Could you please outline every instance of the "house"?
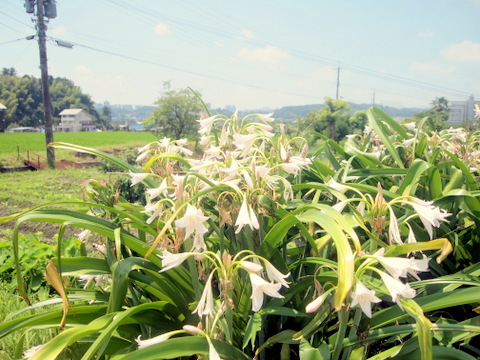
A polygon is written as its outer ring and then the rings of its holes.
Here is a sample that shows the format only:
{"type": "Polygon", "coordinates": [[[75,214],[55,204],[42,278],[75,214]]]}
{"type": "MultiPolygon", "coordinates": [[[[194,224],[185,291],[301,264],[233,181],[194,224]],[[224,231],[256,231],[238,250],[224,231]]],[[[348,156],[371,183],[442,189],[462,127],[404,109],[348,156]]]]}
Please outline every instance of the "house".
{"type": "Polygon", "coordinates": [[[470,96],[466,101],[451,101],[450,105],[450,109],[449,118],[447,121],[447,125],[460,125],[464,122],[468,120],[473,120],[475,115],[475,106],[480,104],[480,102],[474,100],[474,96],[470,96]]]}
{"type": "Polygon", "coordinates": [[[56,128],[57,131],[62,132],[68,132],[91,131],[95,131],[96,126],[93,117],[84,110],[82,109],[65,109],[58,114],[61,116],[60,124],[56,128]]]}

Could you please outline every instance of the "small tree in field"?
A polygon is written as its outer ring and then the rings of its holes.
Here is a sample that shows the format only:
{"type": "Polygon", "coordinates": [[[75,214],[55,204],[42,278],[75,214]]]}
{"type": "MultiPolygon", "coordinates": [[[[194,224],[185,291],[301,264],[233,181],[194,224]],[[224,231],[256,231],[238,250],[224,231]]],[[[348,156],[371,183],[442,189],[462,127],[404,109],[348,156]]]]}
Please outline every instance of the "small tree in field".
{"type": "Polygon", "coordinates": [[[158,127],[161,134],[175,139],[179,139],[183,137],[194,136],[198,135],[198,124],[196,121],[199,117],[199,115],[203,108],[202,103],[194,92],[188,88],[176,90],[171,88],[170,81],[163,83],[164,89],[162,95],[155,103],[158,107],[149,118],[145,120],[146,127],[158,127]]]}

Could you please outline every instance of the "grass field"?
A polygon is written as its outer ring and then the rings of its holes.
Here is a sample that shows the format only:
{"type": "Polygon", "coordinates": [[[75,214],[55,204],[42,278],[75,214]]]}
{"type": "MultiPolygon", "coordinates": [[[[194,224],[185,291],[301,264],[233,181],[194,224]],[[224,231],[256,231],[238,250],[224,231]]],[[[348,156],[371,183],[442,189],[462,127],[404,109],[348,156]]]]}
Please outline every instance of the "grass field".
{"type": "MultiPolygon", "coordinates": [[[[142,146],[157,139],[153,133],[145,132],[78,132],[74,133],[54,133],[54,140],[58,142],[64,142],[94,148],[99,150],[112,149],[120,149],[132,147],[142,146]]],[[[34,153],[42,157],[46,157],[45,133],[0,133],[0,163],[7,165],[15,165],[17,158],[19,146],[21,156],[25,155],[27,149],[34,153]]],[[[70,160],[72,156],[68,151],[56,149],[56,156],[57,160],[62,159],[70,160]]]]}

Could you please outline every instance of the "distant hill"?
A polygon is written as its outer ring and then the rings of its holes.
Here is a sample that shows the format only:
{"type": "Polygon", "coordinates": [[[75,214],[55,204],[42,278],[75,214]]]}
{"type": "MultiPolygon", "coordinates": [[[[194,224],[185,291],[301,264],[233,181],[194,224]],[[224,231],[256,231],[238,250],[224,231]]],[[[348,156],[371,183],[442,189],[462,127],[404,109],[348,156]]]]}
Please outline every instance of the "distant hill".
{"type": "MultiPolygon", "coordinates": [[[[286,106],[276,109],[265,109],[244,111],[239,113],[240,116],[253,113],[261,113],[263,114],[272,112],[274,113],[273,117],[281,121],[290,122],[302,117],[311,112],[319,111],[323,106],[323,104],[310,104],[308,105],[286,106]]],[[[376,105],[378,107],[394,118],[406,118],[411,117],[415,114],[426,110],[426,108],[397,108],[388,106],[376,105]]],[[[362,104],[348,103],[351,107],[350,113],[354,113],[358,111],[367,111],[371,106],[371,104],[362,104]]],[[[230,109],[211,109],[212,114],[223,114],[229,116],[234,112],[230,109]]]]}
{"type": "MultiPolygon", "coordinates": [[[[239,115],[242,116],[253,113],[261,113],[263,114],[273,112],[275,119],[286,122],[294,121],[298,118],[302,117],[311,112],[319,111],[323,106],[323,104],[310,104],[308,105],[286,106],[276,109],[270,109],[266,108],[239,112],[239,115]]],[[[133,105],[108,105],[112,113],[112,122],[118,124],[140,122],[149,116],[156,107],[155,106],[133,105]]],[[[376,105],[392,117],[397,117],[404,118],[411,117],[415,114],[426,110],[426,108],[397,108],[388,106],[376,105]]],[[[233,114],[232,106],[227,108],[221,108],[211,109],[211,114],[221,114],[229,116],[233,114]]],[[[361,104],[349,103],[351,107],[350,113],[363,110],[367,110],[372,106],[369,104],[361,104]]],[[[101,113],[104,104],[95,104],[97,111],[101,113]]]]}

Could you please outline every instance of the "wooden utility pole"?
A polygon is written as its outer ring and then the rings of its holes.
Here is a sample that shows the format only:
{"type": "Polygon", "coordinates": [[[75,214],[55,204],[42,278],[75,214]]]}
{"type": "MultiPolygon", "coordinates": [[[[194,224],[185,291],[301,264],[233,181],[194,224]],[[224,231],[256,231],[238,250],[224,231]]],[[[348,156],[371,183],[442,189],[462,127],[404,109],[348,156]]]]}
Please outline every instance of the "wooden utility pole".
{"type": "Polygon", "coordinates": [[[53,135],[52,112],[50,97],[47,60],[46,41],[46,31],[47,27],[45,23],[44,14],[44,5],[43,0],[37,0],[37,25],[40,60],[41,77],[44,113],[45,134],[47,147],[47,160],[49,168],[54,169],[55,167],[55,155],[53,147],[48,147],[48,144],[54,141],[53,135]]]}

